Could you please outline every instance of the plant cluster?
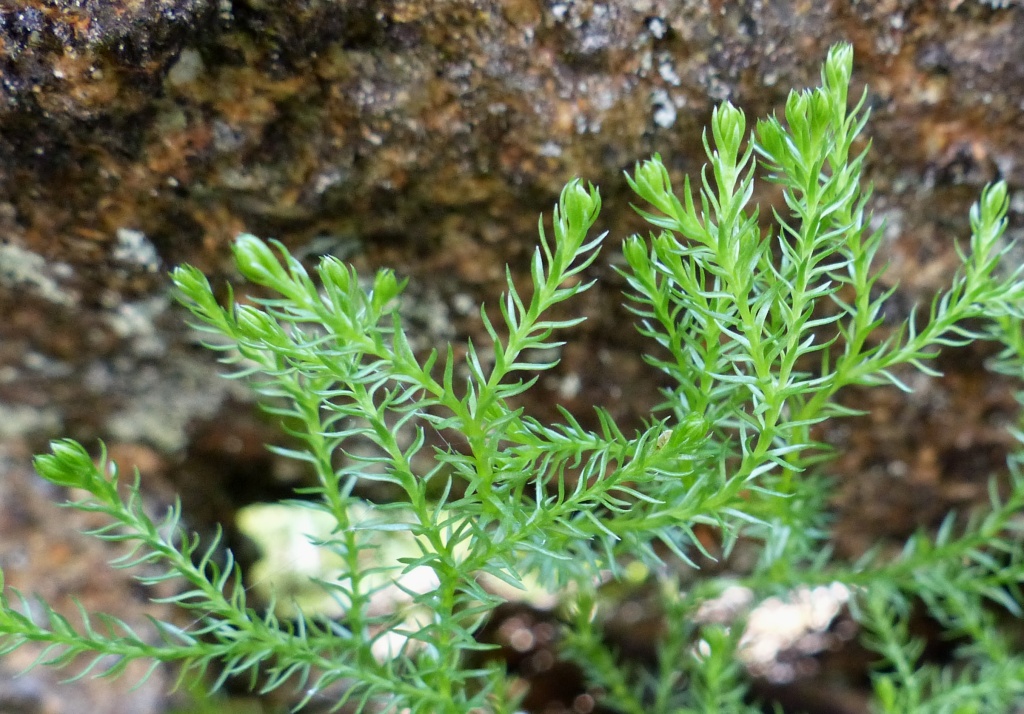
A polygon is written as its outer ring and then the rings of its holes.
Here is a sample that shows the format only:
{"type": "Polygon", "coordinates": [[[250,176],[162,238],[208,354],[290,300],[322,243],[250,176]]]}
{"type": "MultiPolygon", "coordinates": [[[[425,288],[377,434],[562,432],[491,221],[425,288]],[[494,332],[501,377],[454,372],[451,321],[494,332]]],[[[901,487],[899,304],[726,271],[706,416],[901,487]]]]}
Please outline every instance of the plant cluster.
{"type": "Polygon", "coordinates": [[[938,348],[990,338],[1006,345],[995,367],[1017,375],[1024,369],[1024,274],[1004,265],[1007,189],[1001,182],[986,188],[971,213],[972,236],[951,286],[899,325],[884,325],[886,299],[875,258],[883,235],[871,225],[861,174],[867,149],[856,141],[868,118],[863,98],[849,106],[852,49],[840,44],[829,52],[818,88],[790,93],[782,118],[761,119],[749,132],[744,112],[727,102],[715,108],[705,143],[708,166],[677,193],[659,156],[641,163],[628,178],[655,233],[625,240],[623,272],[640,332],[653,343],[647,361],[671,383],[642,431],[627,434],[598,406],[593,430],[565,410],[557,423],[543,423],[514,405],[555,362],[537,361],[560,346],[559,333],[580,321],[550,318],[551,309],[592,287],[585,278],[604,236],[588,236],[602,205],[597,190],[572,180],[564,189],[530,265],[532,291],[521,295],[512,278],[495,314],[479,310],[489,343],[419,354],[411,347],[399,310],[403,284],[387,269],[366,280],[334,257],[324,257],[311,273],[281,245],[241,235],[233,250],[241,274],[273,296],[218,302],[205,276],[188,265],[172,272],[179,297],[236,377],[248,380],[297,445],[275,451],[308,463],[318,485],[303,489],[295,503],[327,515],[335,527],[316,543],[342,563],[341,575],[316,583],[340,606],[343,617],[283,619],[248,605],[241,570],[182,529],[177,508],[155,523],[142,508],[138,478],[121,484],[114,464],[65,439],[35,461],[40,475],[76,495],[70,507],[105,514],[110,522],[93,535],[133,546],[119,567],[149,566],[137,579],[146,584],[182,579],[188,586],[169,599],[197,619],[191,629],[154,621],[152,632],[140,632],[113,618],[82,613],[81,627],[16,595],[0,602],[3,652],[33,641],[49,644],[43,662],[61,666],[88,652],[104,674],[117,674],[133,659],[178,663],[183,673],[213,670],[217,687],[231,676],[250,675],[258,688],[297,687],[297,708],[330,691],[335,709],[460,714],[518,710],[509,676],[476,635],[500,599],[486,583],[500,581],[520,589],[526,579],[562,598],[565,653],[584,667],[602,704],[620,712],[755,712],[738,658],[744,615],[727,624],[702,623],[696,612],[727,589],[741,583],[761,599],[800,587],[841,583],[850,590],[850,607],[881,663],[873,679],[878,712],[997,712],[1024,696],[1024,660],[996,623],[1001,614],[1020,615],[1024,566],[1019,539],[1024,478],[1014,458],[1009,485],[993,482],[988,512],[913,536],[897,556],[876,551],[847,563],[829,550],[829,447],[816,438],[818,424],[852,414],[836,398],[843,387],[889,384],[908,390],[898,375],[908,365],[927,373],[938,348]],[[665,617],[656,667],[633,665],[618,656],[601,632],[599,587],[639,564],[654,582],[665,617]],[[920,603],[957,641],[955,663],[941,667],[927,662],[907,629],[912,603],[920,603]],[[781,188],[786,205],[766,231],[751,200],[757,168],[781,188]],[[398,530],[410,534],[418,552],[398,563],[367,565],[383,538],[398,530]],[[738,546],[758,554],[752,568],[678,577],[712,555],[727,560],[738,546]],[[373,608],[375,595],[397,584],[420,617],[373,608]],[[374,504],[359,494],[369,481],[386,483],[400,498],[374,504]],[[430,587],[408,588],[401,577],[413,571],[429,573],[430,587]],[[717,550],[711,554],[697,531],[715,533],[717,550]]]}

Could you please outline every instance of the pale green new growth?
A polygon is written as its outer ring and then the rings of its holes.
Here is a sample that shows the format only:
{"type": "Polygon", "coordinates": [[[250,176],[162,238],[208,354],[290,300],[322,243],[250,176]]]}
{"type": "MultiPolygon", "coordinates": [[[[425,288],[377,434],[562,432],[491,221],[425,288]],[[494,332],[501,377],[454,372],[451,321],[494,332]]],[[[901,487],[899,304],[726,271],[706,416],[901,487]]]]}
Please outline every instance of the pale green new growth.
{"type": "Polygon", "coordinates": [[[1023,272],[1002,267],[1008,191],[1002,182],[986,188],[971,214],[972,237],[951,287],[880,340],[876,333],[892,288],[881,291],[875,258],[882,232],[872,229],[861,174],[867,147],[856,141],[868,118],[863,95],[851,110],[848,99],[853,50],[842,44],[830,50],[818,89],[790,93],[783,117],[758,121],[750,134],[743,111],[725,102],[714,111],[705,144],[708,163],[698,180],[676,191],[659,156],[639,164],[627,181],[647,207],[638,210],[658,232],[623,244],[632,307],[653,347],[647,361],[672,379],[647,428],[627,435],[598,407],[598,431],[587,430],[567,411],[560,423],[543,424],[512,404],[553,364],[533,361],[563,344],[556,333],[580,321],[549,319],[549,309],[592,287],[585,277],[603,237],[587,238],[601,206],[597,190],[573,181],[565,188],[531,264],[532,292],[520,296],[510,272],[497,326],[480,310],[490,344],[419,355],[410,346],[398,308],[404,284],[386,269],[367,282],[334,257],[323,258],[312,274],[281,245],[242,235],[233,246],[240,273],[274,295],[221,306],[203,274],[185,265],[172,273],[180,299],[236,376],[249,381],[298,446],[275,451],[308,463],[319,485],[302,490],[302,505],[327,513],[337,526],[325,542],[345,567],[339,578],[320,584],[346,613],[338,622],[313,617],[286,622],[247,607],[241,574],[231,561],[218,566],[218,547],[182,533],[177,509],[156,524],[144,512],[136,482],[120,500],[115,469],[102,454],[97,465],[76,442],[61,441],[35,462],[43,478],[88,494],[70,505],[111,519],[95,536],[135,546],[119,567],[144,563],[164,570],[138,578],[147,585],[174,578],[187,584],[171,601],[191,612],[197,623],[186,630],[155,621],[155,632],[137,633],[113,618],[96,616],[77,629],[45,604],[41,619],[20,595],[0,608],[4,652],[31,641],[51,645],[42,661],[62,666],[84,652],[113,675],[139,657],[216,673],[215,687],[232,675],[249,674],[258,690],[295,687],[297,705],[328,695],[335,709],[460,714],[516,711],[509,677],[474,636],[499,600],[481,573],[519,588],[526,575],[563,599],[564,650],[585,669],[603,705],[628,713],[755,712],[738,655],[743,616],[726,626],[700,621],[697,609],[731,585],[745,585],[760,599],[801,585],[844,584],[868,645],[882,658],[875,682],[877,709],[884,712],[1004,712],[1024,691],[1024,660],[995,624],[1000,610],[1020,615],[1023,570],[1017,513],[1024,504],[1024,482],[1014,458],[1008,494],[993,483],[991,511],[962,526],[950,516],[936,534],[916,534],[895,558],[872,553],[852,564],[832,557],[828,548],[828,445],[816,442],[814,425],[852,413],[834,399],[848,385],[904,384],[897,374],[908,365],[927,372],[938,348],[984,338],[1004,342],[997,369],[1019,375],[1024,367],[1023,272]],[[600,629],[601,580],[620,577],[629,563],[641,563],[656,581],[665,618],[657,666],[631,664],[611,650],[600,629]],[[957,662],[946,669],[925,663],[906,626],[914,600],[958,640],[957,662]],[[725,559],[741,539],[760,553],[752,570],[678,577],[707,551],[693,530],[699,525],[718,535],[725,559]],[[375,594],[417,567],[431,571],[435,586],[405,593],[430,616],[417,622],[372,606],[375,594]],[[420,552],[399,565],[366,569],[365,551],[396,529],[410,531],[420,552]],[[758,167],[782,188],[786,206],[766,230],[750,202],[758,167]],[[400,496],[394,503],[371,503],[356,495],[366,480],[385,482],[400,496]]]}

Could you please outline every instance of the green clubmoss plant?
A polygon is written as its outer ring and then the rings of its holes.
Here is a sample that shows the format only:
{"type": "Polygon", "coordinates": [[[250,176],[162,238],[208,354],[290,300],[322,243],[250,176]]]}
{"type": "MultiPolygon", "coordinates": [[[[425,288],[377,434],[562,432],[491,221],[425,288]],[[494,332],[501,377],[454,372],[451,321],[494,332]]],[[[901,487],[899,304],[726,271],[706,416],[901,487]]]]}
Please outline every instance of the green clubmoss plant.
{"type": "Polygon", "coordinates": [[[883,234],[872,226],[862,174],[867,146],[857,140],[868,119],[864,98],[848,101],[853,50],[842,44],[829,51],[818,89],[791,92],[782,117],[759,120],[750,132],[744,112],[727,102],[715,108],[705,142],[708,163],[699,177],[676,190],[659,156],[639,164],[627,178],[654,233],[625,240],[623,272],[640,332],[651,340],[647,362],[671,383],[642,431],[626,434],[600,406],[591,430],[566,410],[556,423],[542,423],[515,404],[556,361],[538,361],[562,345],[559,335],[582,319],[553,319],[552,308],[583,293],[603,236],[589,237],[602,205],[597,191],[573,180],[565,188],[530,263],[531,290],[521,294],[511,274],[497,313],[479,312],[489,342],[418,354],[411,345],[399,309],[404,283],[387,269],[368,279],[331,256],[309,271],[281,245],[243,234],[233,246],[238,270],[268,296],[221,303],[200,271],[186,265],[172,272],[177,294],[235,377],[248,380],[297,445],[274,450],[307,463],[317,480],[295,502],[328,515],[334,530],[316,542],[342,563],[341,575],[316,583],[340,606],[343,616],[279,618],[272,607],[258,611],[248,604],[240,568],[183,530],[177,508],[155,523],[142,507],[137,477],[124,484],[102,450],[97,460],[74,441],[58,441],[35,462],[41,476],[78,494],[70,507],[101,513],[110,521],[93,535],[133,546],[119,567],[147,566],[141,583],[185,582],[169,600],[190,613],[192,628],[156,622],[143,633],[112,617],[82,614],[81,626],[8,590],[0,606],[4,652],[34,641],[49,646],[41,661],[60,666],[85,653],[104,674],[118,674],[132,659],[177,664],[183,673],[214,672],[213,686],[246,674],[258,689],[295,688],[298,709],[314,698],[346,711],[458,714],[517,711],[516,688],[476,634],[501,598],[486,583],[500,581],[519,589],[526,578],[562,598],[563,650],[584,668],[599,704],[625,713],[756,712],[741,662],[744,613],[723,624],[700,619],[699,610],[731,587],[748,587],[756,601],[803,586],[844,584],[864,642],[878,653],[874,702],[878,712],[997,712],[1024,696],[1024,660],[997,620],[1021,613],[1023,476],[1014,458],[1009,483],[994,482],[988,511],[913,535],[898,554],[880,549],[849,563],[829,551],[829,447],[820,441],[819,425],[854,413],[836,398],[845,387],[891,384],[904,390],[907,367],[931,374],[938,349],[991,338],[1006,345],[996,367],[1017,375],[1024,369],[1022,269],[1005,265],[1006,185],[987,186],[971,213],[972,233],[951,286],[898,325],[884,325],[887,298],[875,259],[883,234]],[[602,632],[603,584],[635,566],[650,574],[664,618],[656,665],[634,663],[614,650],[602,632]],[[907,627],[912,604],[918,603],[957,640],[955,662],[941,667],[926,661],[907,627]],[[418,551],[396,563],[367,565],[382,536],[408,531],[418,551]],[[758,171],[781,188],[785,206],[764,222],[751,202],[758,171]],[[415,620],[374,606],[375,596],[397,584],[425,616],[415,620]],[[361,497],[366,482],[384,482],[399,498],[382,504],[361,497]],[[413,571],[429,573],[430,587],[407,588],[400,577],[413,571]],[[694,568],[713,555],[726,564],[712,575],[694,568]],[[730,557],[739,545],[756,558],[730,568],[730,557]]]}

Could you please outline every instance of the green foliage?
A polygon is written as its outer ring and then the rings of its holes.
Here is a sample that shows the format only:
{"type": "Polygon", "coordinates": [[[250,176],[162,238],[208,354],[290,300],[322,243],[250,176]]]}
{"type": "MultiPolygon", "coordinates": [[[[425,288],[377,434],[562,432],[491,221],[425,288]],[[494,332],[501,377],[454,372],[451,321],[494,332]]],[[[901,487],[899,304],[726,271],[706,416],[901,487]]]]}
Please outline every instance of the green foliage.
{"type": "Polygon", "coordinates": [[[531,263],[532,292],[522,296],[509,273],[498,324],[480,308],[489,344],[418,355],[409,342],[398,307],[404,284],[386,269],[368,280],[330,256],[311,273],[281,245],[242,235],[233,248],[239,271],[271,296],[220,305],[204,275],[185,265],[172,273],[179,297],[236,377],[248,380],[299,447],[275,450],[309,464],[318,484],[301,492],[303,506],[327,514],[336,527],[317,542],[343,565],[341,576],[317,583],[346,613],[339,621],[313,617],[287,621],[249,608],[238,567],[216,561],[217,543],[203,545],[180,529],[177,509],[155,524],[141,507],[137,481],[119,489],[116,468],[67,440],[35,461],[40,475],[80,496],[71,507],[105,514],[110,523],[93,534],[135,547],[117,566],[149,565],[143,584],[179,578],[188,585],[169,600],[194,615],[193,629],[154,622],[156,638],[106,616],[88,617],[78,629],[46,605],[39,619],[25,600],[0,607],[4,652],[33,640],[51,646],[42,661],[60,666],[86,651],[113,675],[134,659],[181,663],[182,672],[216,670],[215,687],[230,676],[248,674],[263,692],[288,684],[311,698],[326,690],[356,710],[446,713],[516,711],[507,676],[474,635],[499,600],[481,575],[521,588],[526,577],[561,597],[567,625],[563,645],[603,693],[603,703],[624,712],[753,712],[739,655],[743,616],[727,624],[702,624],[697,611],[730,586],[745,585],[760,599],[801,586],[843,583],[867,643],[881,658],[875,682],[877,709],[884,712],[1004,712],[1024,687],[1024,660],[995,623],[1000,613],[1020,615],[1023,566],[1019,537],[1024,478],[1015,458],[1009,487],[993,485],[990,510],[963,523],[951,516],[936,533],[917,533],[896,556],[871,553],[852,564],[832,556],[828,547],[828,446],[816,440],[815,425],[852,414],[835,397],[846,386],[892,384],[906,390],[897,370],[908,366],[933,374],[929,362],[941,347],[994,338],[1006,346],[995,368],[1018,375],[1024,369],[1023,272],[1004,267],[1007,187],[988,186],[971,213],[972,237],[952,286],[881,338],[886,299],[875,260],[882,232],[872,229],[861,174],[867,149],[856,140],[868,117],[862,96],[851,110],[848,99],[853,50],[841,44],[829,52],[819,89],[790,93],[783,118],[760,120],[749,134],[745,114],[727,102],[714,111],[705,144],[708,163],[698,180],[677,193],[659,156],[639,164],[627,182],[650,208],[639,210],[657,232],[623,243],[629,297],[641,333],[654,343],[647,361],[671,380],[645,429],[628,435],[599,407],[594,431],[565,411],[559,423],[544,424],[514,404],[554,363],[537,360],[562,344],[558,334],[583,319],[552,320],[551,309],[592,287],[584,272],[597,258],[602,237],[587,239],[602,204],[597,191],[574,181],[565,187],[531,263]],[[601,580],[622,578],[627,564],[650,572],[665,616],[656,667],[629,664],[612,651],[600,629],[601,580]],[[914,601],[958,639],[956,663],[943,668],[925,662],[906,625],[914,601]],[[677,577],[709,553],[695,532],[698,526],[717,534],[725,559],[741,541],[759,555],[749,569],[677,577]],[[415,570],[431,574],[432,586],[404,592],[428,616],[415,620],[372,606],[380,592],[415,570]],[[751,199],[758,165],[782,190],[786,206],[766,232],[751,199]],[[368,567],[366,556],[394,531],[408,531],[418,552],[397,562],[368,567]],[[385,482],[400,498],[373,504],[356,494],[365,481],[385,482]]]}

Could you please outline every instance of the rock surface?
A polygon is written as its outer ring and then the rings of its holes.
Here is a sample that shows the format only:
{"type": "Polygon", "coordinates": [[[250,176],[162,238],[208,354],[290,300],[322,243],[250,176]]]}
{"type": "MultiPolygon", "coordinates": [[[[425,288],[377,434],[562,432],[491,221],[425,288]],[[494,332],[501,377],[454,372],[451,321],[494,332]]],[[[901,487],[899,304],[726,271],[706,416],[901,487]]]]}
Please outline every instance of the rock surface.
{"type": "MultiPolygon", "coordinates": [[[[231,277],[226,247],[239,230],[277,238],[310,256],[331,251],[366,269],[385,264],[412,278],[410,309],[428,342],[459,341],[482,334],[472,306],[501,292],[505,262],[522,271],[535,241],[536,215],[549,210],[562,184],[576,174],[601,186],[611,243],[592,272],[603,284],[577,307],[591,319],[575,332],[556,376],[544,383],[532,408],[544,415],[556,400],[581,414],[597,403],[635,424],[655,400],[656,379],[641,362],[613,270],[616,242],[638,227],[621,172],[657,150],[678,177],[700,171],[701,135],[714,103],[727,98],[756,116],[778,108],[790,88],[813,84],[828,45],[846,39],[856,46],[855,82],[868,86],[875,210],[886,222],[889,278],[903,284],[894,308],[902,313],[946,282],[955,264],[954,242],[968,235],[967,210],[985,182],[1004,177],[1014,191],[1010,233],[1018,237],[1024,218],[1024,7],[1012,0],[883,0],[867,3],[760,0],[551,0],[294,0],[0,0],[0,315],[0,439],[40,449],[49,437],[104,438],[176,483],[196,524],[229,517],[234,505],[282,490],[294,475],[259,451],[268,433],[236,386],[224,383],[167,298],[167,268],[188,261],[220,281],[231,277]],[[254,482],[257,472],[273,474],[272,484],[254,482]]],[[[982,354],[955,353],[944,362],[945,380],[922,380],[920,398],[907,407],[882,393],[874,421],[855,422],[835,439],[851,444],[843,470],[870,473],[837,505],[853,525],[866,513],[879,531],[897,534],[937,518],[949,504],[984,497],[983,476],[1000,466],[1007,443],[995,427],[1015,409],[1006,384],[977,374],[982,354]],[[931,488],[928,503],[909,497],[878,506],[898,478],[931,488]],[[950,404],[972,404],[953,419],[950,404]]],[[[865,545],[851,524],[842,544],[854,552],[865,545]]],[[[50,532],[48,520],[21,524],[25,532],[50,532]]],[[[23,467],[8,460],[4,480],[23,467]]]]}

